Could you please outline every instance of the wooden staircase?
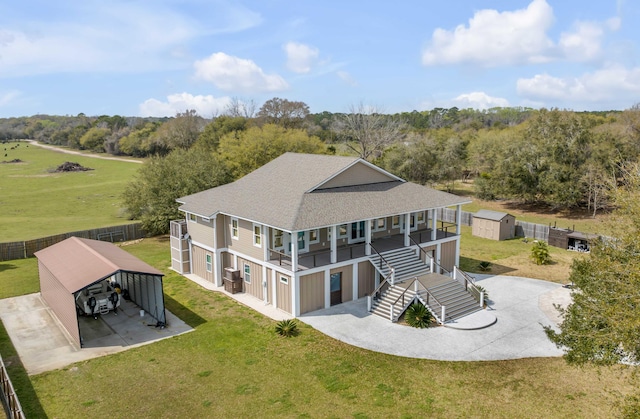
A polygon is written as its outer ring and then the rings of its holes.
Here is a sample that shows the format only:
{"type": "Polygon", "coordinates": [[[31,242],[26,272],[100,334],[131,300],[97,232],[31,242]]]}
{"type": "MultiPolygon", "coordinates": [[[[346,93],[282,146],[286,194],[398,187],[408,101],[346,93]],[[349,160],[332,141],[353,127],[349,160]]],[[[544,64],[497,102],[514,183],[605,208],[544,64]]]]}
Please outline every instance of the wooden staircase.
{"type": "Polygon", "coordinates": [[[371,255],[369,259],[373,265],[378,271],[383,278],[388,278],[390,273],[390,267],[394,268],[394,282],[397,283],[414,277],[418,277],[426,274],[430,272],[430,265],[421,260],[416,254],[416,249],[409,247],[401,248],[389,251],[371,255]],[[381,254],[383,259],[381,262],[381,254]]]}

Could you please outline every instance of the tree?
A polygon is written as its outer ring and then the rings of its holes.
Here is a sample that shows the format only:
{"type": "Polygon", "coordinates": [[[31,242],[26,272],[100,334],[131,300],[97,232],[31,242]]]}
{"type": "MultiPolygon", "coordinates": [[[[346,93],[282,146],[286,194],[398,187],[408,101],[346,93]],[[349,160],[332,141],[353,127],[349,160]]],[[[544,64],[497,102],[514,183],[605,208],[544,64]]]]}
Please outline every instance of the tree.
{"type": "Polygon", "coordinates": [[[174,219],[183,218],[178,210],[179,205],[176,201],[177,198],[191,194],[224,184],[231,180],[226,167],[216,155],[202,151],[196,147],[189,150],[176,149],[165,157],[154,156],[143,165],[133,180],[126,188],[123,194],[123,203],[131,219],[141,220],[143,229],[148,233],[154,235],[167,233],[169,229],[169,222],[174,219]]]}
{"type": "Polygon", "coordinates": [[[198,145],[213,151],[217,150],[220,140],[220,138],[226,134],[243,131],[247,128],[248,121],[245,117],[237,116],[235,117],[224,115],[214,119],[213,121],[206,125],[203,131],[199,136],[197,140],[198,145]]]}
{"type": "Polygon", "coordinates": [[[223,116],[227,116],[232,118],[236,118],[241,117],[246,119],[250,119],[254,117],[256,113],[257,105],[254,100],[243,101],[236,97],[232,97],[230,101],[225,107],[222,113],[223,116]]]}
{"type": "Polygon", "coordinates": [[[282,99],[276,97],[265,102],[258,112],[257,116],[262,119],[265,124],[272,124],[279,125],[286,128],[301,128],[305,119],[309,114],[309,108],[306,103],[297,101],[290,101],[286,99],[282,99]]]}
{"type": "Polygon", "coordinates": [[[252,127],[245,131],[232,132],[225,135],[221,138],[218,150],[221,156],[229,166],[234,178],[239,178],[253,171],[286,152],[292,152],[316,154],[322,154],[328,152],[325,144],[316,137],[308,135],[303,129],[288,129],[272,124],[268,124],[261,127],[252,127]]]}
{"type": "Polygon", "coordinates": [[[202,117],[198,116],[196,110],[188,110],[182,113],[177,113],[175,117],[164,123],[160,127],[151,137],[151,142],[155,143],[158,150],[164,149],[169,151],[178,148],[187,149],[193,145],[205,126],[206,122],[202,117]]]}
{"type": "Polygon", "coordinates": [[[536,265],[546,265],[551,263],[551,257],[548,245],[545,241],[535,240],[532,247],[530,256],[536,265]]]}
{"type": "Polygon", "coordinates": [[[108,128],[103,128],[95,127],[90,129],[79,139],[79,143],[82,149],[97,151],[104,151],[104,143],[106,139],[110,132],[108,128]]]}
{"type": "Polygon", "coordinates": [[[334,123],[333,129],[344,143],[348,147],[357,153],[363,159],[368,160],[381,157],[384,150],[402,137],[402,132],[405,126],[401,119],[380,113],[375,107],[370,107],[360,103],[359,105],[350,107],[349,113],[338,116],[334,123]]]}
{"type": "MultiPolygon", "coordinates": [[[[613,192],[617,209],[612,220],[617,238],[601,238],[591,242],[589,257],[576,259],[573,263],[570,278],[573,284],[572,303],[561,312],[563,319],[558,333],[549,327],[544,328],[550,340],[565,351],[564,359],[570,364],[577,365],[591,364],[600,365],[613,365],[621,363],[638,363],[640,359],[640,245],[638,238],[640,234],[640,166],[636,164],[625,170],[624,185],[613,192]]],[[[637,417],[640,412],[640,392],[627,397],[624,412],[627,417],[637,417]]]]}

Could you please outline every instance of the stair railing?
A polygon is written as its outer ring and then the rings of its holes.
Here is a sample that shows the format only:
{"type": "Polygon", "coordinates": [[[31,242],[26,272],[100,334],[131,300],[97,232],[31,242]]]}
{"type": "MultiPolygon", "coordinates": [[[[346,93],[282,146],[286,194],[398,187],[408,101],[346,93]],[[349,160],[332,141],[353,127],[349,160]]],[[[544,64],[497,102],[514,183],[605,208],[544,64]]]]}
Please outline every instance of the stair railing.
{"type": "Polygon", "coordinates": [[[399,317],[408,307],[412,303],[415,298],[418,298],[432,314],[440,324],[444,324],[446,313],[446,307],[438,301],[436,297],[419,281],[417,277],[414,277],[412,281],[405,289],[401,295],[397,297],[395,301],[390,304],[390,311],[389,316],[391,321],[395,322],[399,317]],[[401,299],[401,309],[397,317],[395,314],[395,306],[401,299]],[[404,297],[412,287],[413,284],[413,291],[414,295],[408,300],[404,297]],[[426,300],[420,297],[419,288],[421,288],[426,294],[426,300]],[[432,309],[431,304],[436,305],[439,310],[439,313],[432,309]]]}
{"type": "Polygon", "coordinates": [[[421,261],[422,259],[420,256],[420,254],[424,253],[425,255],[425,265],[430,258],[430,270],[433,271],[433,263],[435,263],[432,256],[414,239],[409,234],[409,238],[411,242],[412,242],[419,248],[419,257],[421,261]]]}
{"type": "Polygon", "coordinates": [[[380,257],[379,267],[378,271],[382,272],[383,265],[382,267],[383,261],[389,269],[390,273],[389,274],[385,280],[388,278],[391,285],[393,285],[395,277],[394,278],[395,270],[389,263],[371,243],[368,243],[375,253],[380,257]]]}
{"type": "Polygon", "coordinates": [[[460,282],[465,286],[465,290],[479,300],[480,307],[484,307],[484,292],[479,289],[475,286],[474,279],[468,274],[460,269],[456,266],[454,266],[454,270],[453,277],[460,282]],[[458,279],[461,278],[462,280],[458,279]]]}
{"type": "Polygon", "coordinates": [[[367,311],[371,313],[373,306],[373,300],[378,300],[381,296],[381,294],[387,289],[383,290],[385,286],[389,287],[390,285],[389,278],[391,275],[390,273],[389,276],[383,279],[379,285],[371,294],[367,296],[367,311]]]}

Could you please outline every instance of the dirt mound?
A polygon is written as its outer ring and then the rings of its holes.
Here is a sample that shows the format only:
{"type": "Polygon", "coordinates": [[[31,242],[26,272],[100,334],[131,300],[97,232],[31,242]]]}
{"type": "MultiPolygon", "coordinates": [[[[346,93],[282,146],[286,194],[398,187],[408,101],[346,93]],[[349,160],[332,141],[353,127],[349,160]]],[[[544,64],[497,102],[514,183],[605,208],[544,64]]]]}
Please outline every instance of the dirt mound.
{"type": "Polygon", "coordinates": [[[4,161],[0,162],[0,163],[5,164],[18,163],[20,163],[24,162],[20,159],[15,159],[8,161],[4,161]]]}
{"type": "Polygon", "coordinates": [[[58,166],[55,170],[55,172],[71,172],[86,171],[93,170],[92,168],[88,168],[83,166],[78,163],[72,162],[66,162],[58,166]]]}

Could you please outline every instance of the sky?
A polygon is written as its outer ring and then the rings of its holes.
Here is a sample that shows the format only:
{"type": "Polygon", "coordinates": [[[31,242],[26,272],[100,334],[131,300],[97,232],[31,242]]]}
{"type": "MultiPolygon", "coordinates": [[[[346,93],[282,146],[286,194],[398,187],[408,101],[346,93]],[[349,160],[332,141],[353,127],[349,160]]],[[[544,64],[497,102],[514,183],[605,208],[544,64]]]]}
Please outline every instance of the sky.
{"type": "Polygon", "coordinates": [[[385,113],[420,111],[441,107],[485,109],[496,107],[559,108],[577,110],[623,110],[640,101],[640,2],[636,0],[475,0],[439,2],[424,0],[379,1],[207,0],[25,0],[0,2],[0,117],[27,116],[38,114],[75,115],[171,116],[192,108],[207,119],[222,113],[232,100],[260,105],[274,97],[307,103],[311,112],[346,112],[363,104],[385,113]]]}

